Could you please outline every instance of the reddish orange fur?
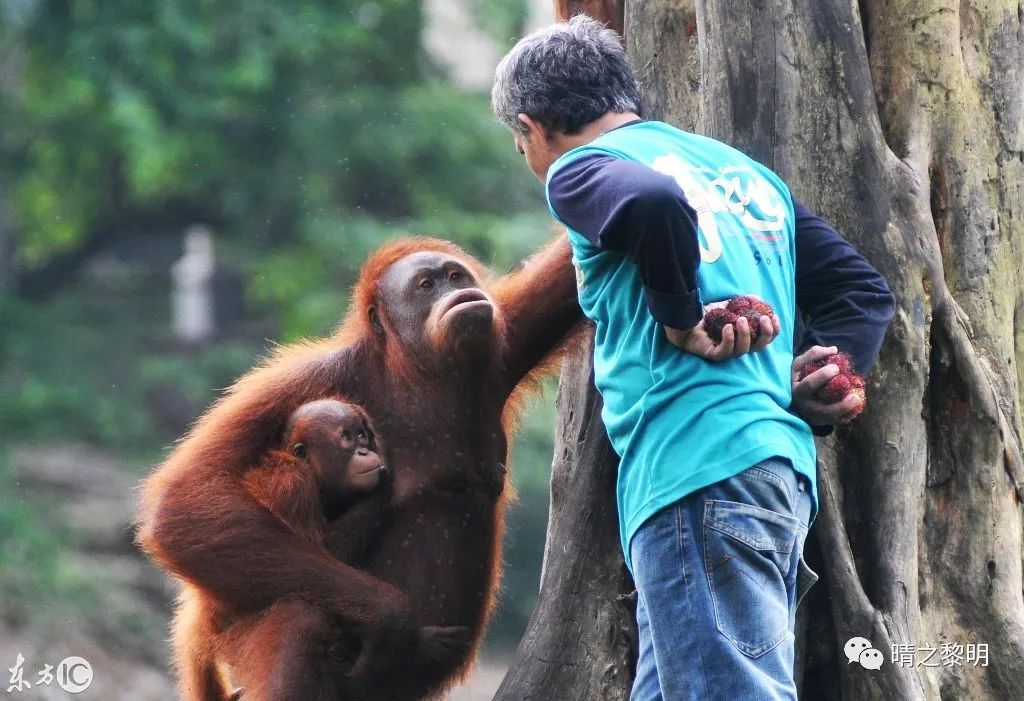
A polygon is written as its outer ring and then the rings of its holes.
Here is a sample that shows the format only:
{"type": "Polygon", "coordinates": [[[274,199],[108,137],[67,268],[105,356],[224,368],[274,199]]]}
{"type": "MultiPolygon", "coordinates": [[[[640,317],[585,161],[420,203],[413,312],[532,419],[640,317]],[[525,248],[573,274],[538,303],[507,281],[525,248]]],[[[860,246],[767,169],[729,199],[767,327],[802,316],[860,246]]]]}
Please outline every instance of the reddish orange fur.
{"type": "Polygon", "coordinates": [[[229,697],[232,689],[229,676],[218,664],[218,655],[215,642],[218,631],[213,624],[215,615],[210,599],[195,587],[186,585],[180,589],[175,612],[171,643],[176,662],[178,690],[181,698],[203,701],[224,701],[229,697]]]}
{"type": "MultiPolygon", "coordinates": [[[[182,587],[173,624],[174,636],[172,643],[179,666],[179,690],[183,697],[216,701],[229,698],[232,686],[229,668],[246,681],[246,699],[259,698],[269,691],[253,687],[253,682],[266,676],[254,672],[253,667],[266,661],[257,661],[251,656],[261,654],[259,650],[240,655],[242,650],[253,645],[251,638],[257,629],[264,635],[275,635],[287,621],[277,614],[270,616],[264,613],[232,618],[225,609],[187,581],[182,587]]],[[[244,475],[242,482],[247,492],[304,540],[319,547],[323,545],[326,522],[320,497],[318,477],[309,464],[296,458],[286,450],[275,449],[270,451],[258,465],[244,475]]],[[[294,609],[288,608],[288,616],[294,615],[294,609]]]]}
{"type": "Polygon", "coordinates": [[[285,450],[272,450],[259,466],[245,475],[243,483],[256,500],[270,510],[290,528],[311,543],[322,546],[325,520],[317,489],[317,478],[311,469],[285,450]]]}
{"type": "MultiPolygon", "coordinates": [[[[262,364],[242,377],[204,414],[161,466],[145,480],[141,488],[138,542],[153,559],[232,615],[255,614],[287,601],[302,602],[295,620],[316,629],[316,611],[325,610],[359,632],[388,631],[410,619],[425,625],[469,625],[474,645],[463,663],[440,678],[419,678],[394,660],[398,674],[384,682],[402,685],[379,692],[397,701],[446,688],[471,667],[493,605],[500,572],[505,495],[495,500],[479,491],[480,470],[507,461],[506,428],[513,426],[525,390],[535,385],[540,373],[550,370],[571,329],[581,320],[568,244],[563,234],[516,272],[491,282],[485,267],[452,244],[434,239],[409,239],[386,245],[369,258],[356,285],[348,314],[334,337],[280,347],[262,364]],[[352,568],[296,534],[245,488],[246,475],[280,439],[287,417],[302,403],[342,393],[368,410],[389,450],[385,460],[395,478],[395,500],[390,519],[365,570],[352,568]],[[418,368],[391,335],[375,332],[367,320],[370,306],[383,310],[378,288],[381,276],[395,261],[420,250],[450,254],[478,274],[480,284],[496,304],[491,365],[455,378],[418,368]],[[411,552],[402,544],[409,538],[430,540],[429,545],[411,552]],[[438,452],[436,436],[447,438],[438,452]],[[425,532],[423,520],[435,527],[425,532]]],[[[248,659],[260,658],[289,630],[275,621],[254,629],[267,640],[254,646],[248,659]]],[[[189,650],[190,633],[179,629],[174,636],[189,650]]],[[[387,332],[390,323],[385,312],[380,318],[387,332]]]]}
{"type": "MultiPolygon", "coordinates": [[[[204,701],[220,701],[229,698],[232,687],[224,653],[222,624],[226,614],[222,607],[200,589],[186,581],[182,585],[172,627],[172,645],[177,663],[179,692],[183,698],[204,701]]],[[[317,493],[316,477],[308,468],[285,451],[272,449],[259,465],[245,474],[243,484],[246,490],[291,529],[310,543],[322,545],[324,521],[317,493]]],[[[235,625],[249,626],[244,615],[235,625]]],[[[255,698],[256,692],[249,688],[247,698],[255,698]]],[[[236,628],[234,638],[240,637],[236,628]]]]}
{"type": "Polygon", "coordinates": [[[624,0],[555,0],[555,16],[560,21],[565,21],[578,14],[585,14],[592,18],[602,22],[622,35],[624,34],[624,0]]]}

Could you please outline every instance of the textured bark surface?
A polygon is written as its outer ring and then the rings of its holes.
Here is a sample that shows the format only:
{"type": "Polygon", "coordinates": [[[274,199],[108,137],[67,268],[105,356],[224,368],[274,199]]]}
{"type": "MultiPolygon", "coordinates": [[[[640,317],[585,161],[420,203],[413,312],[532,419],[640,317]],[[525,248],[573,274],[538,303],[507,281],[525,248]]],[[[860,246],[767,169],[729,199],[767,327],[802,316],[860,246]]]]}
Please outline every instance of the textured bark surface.
{"type": "MultiPolygon", "coordinates": [[[[797,675],[805,698],[882,699],[1024,699],[1024,598],[1022,594],[1022,517],[1021,404],[1024,385],[1024,60],[1024,3],[1018,1],[842,0],[629,0],[625,7],[625,32],[650,115],[730,143],[779,172],[798,197],[827,219],[885,274],[899,306],[869,386],[869,408],[861,418],[818,445],[821,512],[808,543],[809,563],[823,576],[799,610],[797,675]],[[988,643],[989,665],[896,666],[889,661],[891,645],[940,645],[988,643]],[[847,663],[842,647],[851,636],[865,636],[887,656],[878,672],[847,663]]],[[[579,541],[563,539],[575,519],[592,516],[601,505],[563,505],[554,489],[547,572],[532,627],[546,627],[552,640],[568,625],[581,640],[601,637],[574,619],[578,602],[552,586],[552,551],[564,558],[609,561],[609,553],[581,554],[579,541]]],[[[534,675],[537,642],[525,639],[509,679],[530,679],[536,686],[517,688],[514,698],[594,698],[534,675]]],[[[623,647],[587,647],[587,657],[560,656],[560,664],[622,663],[623,647]]],[[[593,394],[567,385],[577,377],[563,377],[562,417],[593,404],[593,394]]],[[[605,479],[602,465],[555,465],[594,480],[605,479]]],[[[587,595],[608,602],[612,591],[593,589],[587,595]]],[[[621,677],[622,687],[605,698],[623,697],[630,681],[621,677]]],[[[586,443],[576,447],[581,459],[593,451],[586,443]]],[[[592,430],[586,441],[605,440],[592,430]]]]}
{"type": "Polygon", "coordinates": [[[627,700],[635,663],[635,598],[632,581],[625,568],[619,545],[615,497],[617,457],[609,445],[600,416],[601,397],[593,390],[592,335],[582,344],[586,349],[567,360],[561,377],[556,402],[559,418],[551,483],[551,506],[539,601],[517,652],[515,661],[494,698],[508,701],[525,699],[604,700],[627,700]]]}

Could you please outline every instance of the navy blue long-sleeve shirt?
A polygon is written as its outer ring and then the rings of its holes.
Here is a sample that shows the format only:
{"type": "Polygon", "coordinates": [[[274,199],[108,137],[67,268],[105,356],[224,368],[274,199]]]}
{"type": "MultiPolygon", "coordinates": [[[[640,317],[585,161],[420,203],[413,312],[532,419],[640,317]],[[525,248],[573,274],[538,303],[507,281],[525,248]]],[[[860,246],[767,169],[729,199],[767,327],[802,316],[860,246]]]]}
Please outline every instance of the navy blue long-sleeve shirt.
{"type": "MultiPolygon", "coordinates": [[[[670,327],[684,330],[695,326],[704,314],[696,280],[700,259],[696,215],[674,179],[637,162],[601,155],[581,157],[558,170],[548,184],[549,201],[561,220],[604,250],[619,251],[636,262],[645,288],[646,303],[656,321],[670,327]]],[[[802,336],[795,343],[797,354],[815,345],[836,346],[851,356],[858,371],[866,375],[874,364],[894,309],[894,298],[880,273],[827,223],[794,198],[797,308],[807,317],[802,336]]]]}

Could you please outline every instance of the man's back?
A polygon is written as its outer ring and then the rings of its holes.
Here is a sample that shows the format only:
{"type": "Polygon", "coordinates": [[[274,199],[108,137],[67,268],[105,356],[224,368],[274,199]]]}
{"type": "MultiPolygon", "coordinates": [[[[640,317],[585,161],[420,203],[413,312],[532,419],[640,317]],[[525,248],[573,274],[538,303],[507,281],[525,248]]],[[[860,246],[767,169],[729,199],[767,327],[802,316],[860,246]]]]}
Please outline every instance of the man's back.
{"type": "MultiPolygon", "coordinates": [[[[604,400],[604,420],[614,447],[621,457],[618,491],[624,552],[629,553],[628,539],[647,517],[686,494],[740,472],[760,460],[775,456],[785,457],[814,484],[815,454],[809,426],[790,412],[793,338],[796,315],[794,213],[788,189],[773,172],[724,144],[653,121],[640,121],[609,131],[586,145],[568,152],[551,167],[547,181],[557,189],[560,171],[600,166],[607,158],[636,162],[672,179],[695,213],[700,257],[698,273],[699,298],[705,303],[751,293],[771,304],[781,324],[780,337],[763,351],[713,364],[672,347],[646,305],[645,291],[637,265],[619,252],[604,249],[569,226],[583,311],[596,322],[595,380],[604,400]]],[[[548,191],[553,214],[560,219],[558,192],[548,191]]]]}

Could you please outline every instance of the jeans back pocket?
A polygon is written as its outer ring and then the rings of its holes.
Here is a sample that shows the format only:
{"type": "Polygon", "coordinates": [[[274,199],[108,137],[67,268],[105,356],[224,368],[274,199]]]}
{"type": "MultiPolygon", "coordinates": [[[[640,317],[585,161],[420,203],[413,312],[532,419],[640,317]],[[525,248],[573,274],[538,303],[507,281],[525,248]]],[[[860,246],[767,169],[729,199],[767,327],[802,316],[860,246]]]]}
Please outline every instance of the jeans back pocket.
{"type": "Polygon", "coordinates": [[[787,589],[800,522],[797,518],[744,503],[709,499],[705,506],[703,529],[705,570],[709,581],[717,628],[741,652],[751,657],[757,657],[772,649],[784,639],[789,629],[789,605],[787,589]]]}

